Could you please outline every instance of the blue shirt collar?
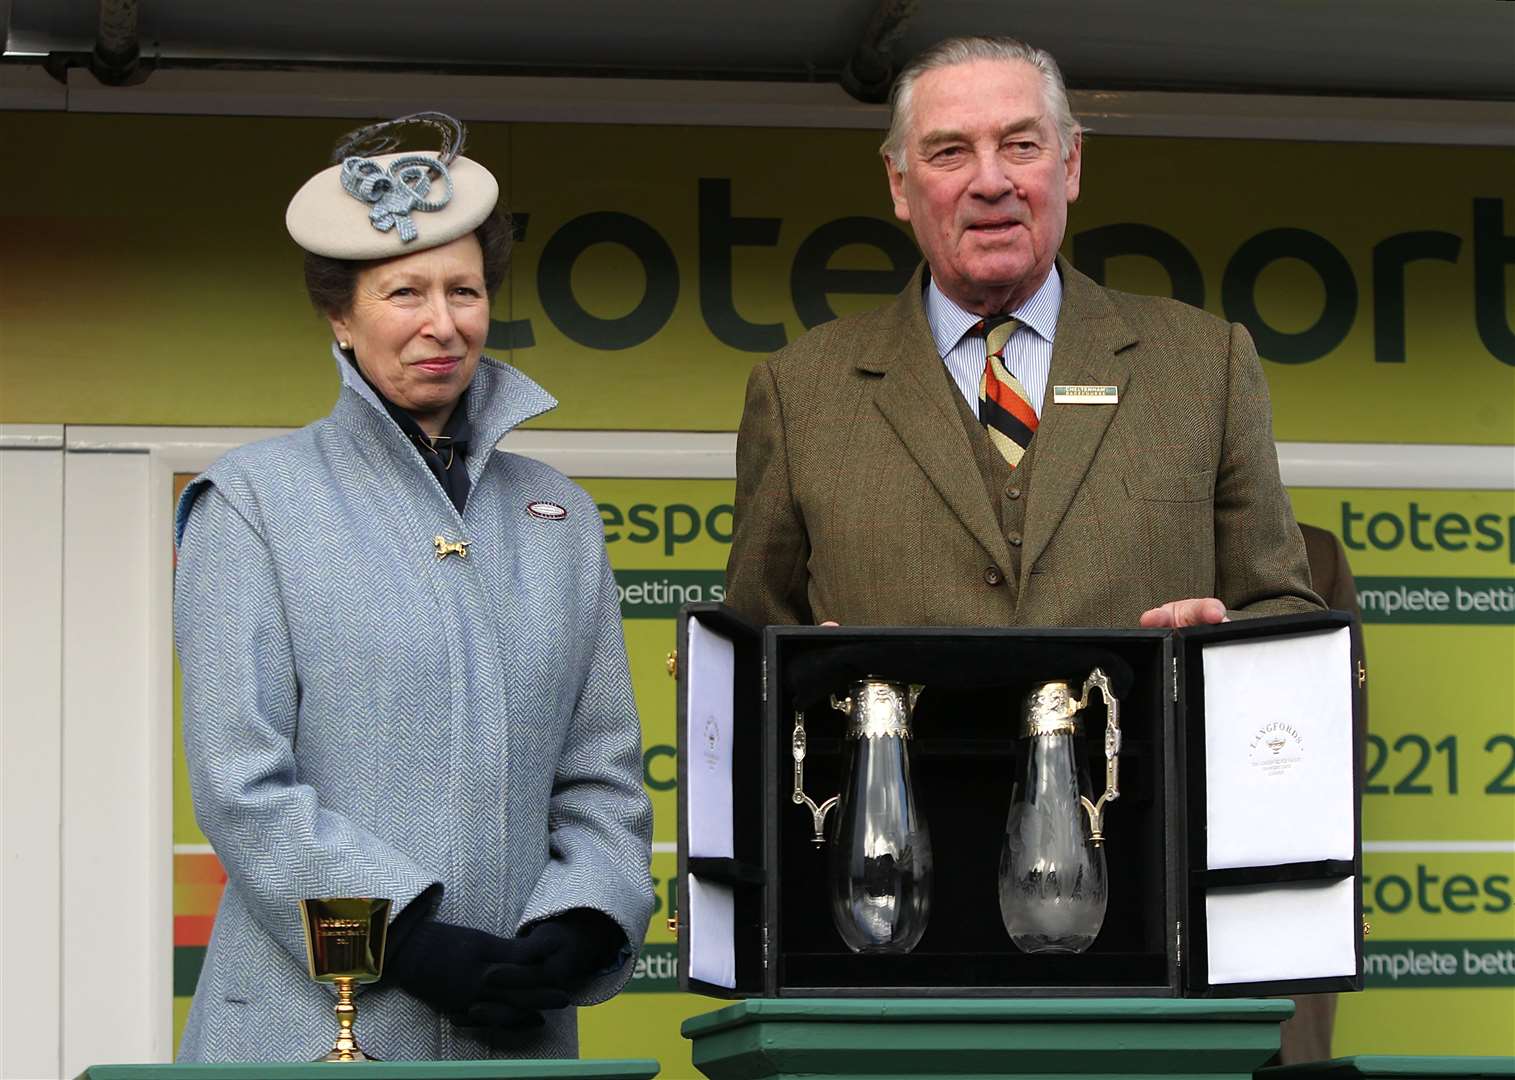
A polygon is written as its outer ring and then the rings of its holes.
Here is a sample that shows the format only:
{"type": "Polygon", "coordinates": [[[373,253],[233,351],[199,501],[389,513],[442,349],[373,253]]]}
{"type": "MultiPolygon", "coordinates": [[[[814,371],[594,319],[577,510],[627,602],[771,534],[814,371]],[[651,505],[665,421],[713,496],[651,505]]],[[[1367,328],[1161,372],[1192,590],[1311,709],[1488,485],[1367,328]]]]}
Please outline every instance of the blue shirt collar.
{"type": "MultiPolygon", "coordinates": [[[[945,358],[980,320],[981,316],[961,308],[940,289],[930,273],[925,298],[926,314],[940,357],[945,358]]],[[[1054,343],[1063,291],[1059,272],[1055,262],[1046,279],[1038,290],[1021,305],[1010,313],[1048,342],[1054,343]]]]}

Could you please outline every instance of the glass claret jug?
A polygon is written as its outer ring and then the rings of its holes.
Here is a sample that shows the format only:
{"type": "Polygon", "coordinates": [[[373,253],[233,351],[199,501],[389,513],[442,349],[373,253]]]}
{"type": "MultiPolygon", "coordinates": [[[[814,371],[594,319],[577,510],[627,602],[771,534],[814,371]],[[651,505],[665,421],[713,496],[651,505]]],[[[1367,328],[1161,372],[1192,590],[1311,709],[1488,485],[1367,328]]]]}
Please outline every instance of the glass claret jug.
{"type": "Polygon", "coordinates": [[[1119,708],[1104,670],[1095,667],[1084,683],[1081,696],[1075,701],[1068,681],[1049,681],[1035,687],[1024,702],[1020,731],[1023,773],[1013,790],[1001,854],[998,886],[1002,920],[1014,944],[1024,952],[1082,952],[1094,941],[1104,921],[1108,897],[1103,828],[1104,804],[1119,798],[1118,761],[1120,746],[1119,708]],[[1086,769],[1080,767],[1077,745],[1083,722],[1079,716],[1097,687],[1108,711],[1104,743],[1106,762],[1105,792],[1093,802],[1086,769]]]}
{"type": "Polygon", "coordinates": [[[804,714],[797,714],[794,735],[795,787],[792,801],[810,808],[815,829],[814,842],[823,843],[826,813],[836,806],[828,869],[831,916],[839,933],[851,951],[863,953],[908,953],[918,944],[929,922],[933,865],[929,828],[921,813],[911,777],[908,744],[912,738],[911,716],[919,689],[903,683],[871,678],[854,683],[847,698],[831,697],[832,707],[846,714],[847,770],[842,793],[818,806],[803,792],[804,714]]]}

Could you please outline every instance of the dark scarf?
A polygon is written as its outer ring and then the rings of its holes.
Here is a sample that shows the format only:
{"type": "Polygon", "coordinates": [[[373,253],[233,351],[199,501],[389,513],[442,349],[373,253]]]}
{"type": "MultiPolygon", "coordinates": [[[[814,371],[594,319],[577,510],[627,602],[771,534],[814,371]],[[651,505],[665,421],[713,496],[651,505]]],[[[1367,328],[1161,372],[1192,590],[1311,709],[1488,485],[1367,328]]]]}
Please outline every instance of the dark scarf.
{"type": "Polygon", "coordinates": [[[353,368],[363,378],[401,430],[417,449],[422,459],[435,477],[461,516],[471,484],[466,463],[473,431],[467,413],[467,390],[460,396],[440,436],[429,437],[409,413],[389,400],[354,363],[353,368]]]}

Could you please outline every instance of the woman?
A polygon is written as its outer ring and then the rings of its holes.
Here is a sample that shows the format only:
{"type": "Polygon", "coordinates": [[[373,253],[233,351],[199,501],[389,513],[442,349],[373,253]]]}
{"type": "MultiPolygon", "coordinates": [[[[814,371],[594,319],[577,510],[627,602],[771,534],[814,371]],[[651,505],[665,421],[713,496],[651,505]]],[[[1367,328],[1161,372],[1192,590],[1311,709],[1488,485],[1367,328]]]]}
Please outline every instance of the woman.
{"type": "Polygon", "coordinates": [[[287,228],[307,253],[306,284],[333,329],[341,390],[332,414],[300,431],[230,452],[184,490],[177,513],[176,642],[182,664],[185,741],[197,818],[229,874],[180,1051],[181,1060],[308,1060],[328,1048],[335,1029],[330,992],[308,979],[298,899],[333,896],[390,897],[393,916],[384,979],[360,994],[357,1033],[366,1051],[384,1060],[577,1055],[575,1005],[603,1001],[625,984],[651,914],[650,807],[640,782],[640,732],[627,670],[618,601],[596,506],[579,487],[542,463],[493,449],[503,434],[556,402],[512,367],[482,356],[491,299],[503,279],[510,235],[490,172],[459,154],[462,127],[436,113],[359,131],[289,204],[287,228]],[[416,119],[444,130],[441,154],[367,154],[365,145],[416,119]]]}

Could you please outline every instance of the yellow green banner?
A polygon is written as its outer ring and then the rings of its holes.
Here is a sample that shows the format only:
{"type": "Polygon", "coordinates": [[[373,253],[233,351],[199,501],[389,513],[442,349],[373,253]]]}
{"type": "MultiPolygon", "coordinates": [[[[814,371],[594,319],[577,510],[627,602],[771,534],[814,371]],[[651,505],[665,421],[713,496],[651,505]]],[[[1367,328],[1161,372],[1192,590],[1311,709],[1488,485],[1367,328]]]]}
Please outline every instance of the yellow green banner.
{"type": "Polygon", "coordinates": [[[1515,1053],[1515,727],[1515,622],[1507,599],[1515,592],[1515,556],[1511,544],[1515,491],[1310,488],[1290,492],[1298,519],[1329,529],[1343,541],[1357,584],[1365,622],[1367,726],[1363,783],[1364,915],[1372,930],[1364,943],[1366,993],[1340,998],[1335,1053],[1515,1053]]]}
{"type": "MultiPolygon", "coordinates": [[[[1279,439],[1507,445],[1515,441],[1515,152],[1509,149],[1117,137],[1092,134],[1085,150],[1082,200],[1072,208],[1064,253],[1083,270],[1117,288],[1175,296],[1249,326],[1267,363],[1279,439]]],[[[509,278],[494,306],[490,349],[543,383],[562,403],[537,424],[566,429],[733,430],[739,422],[744,378],[753,361],[830,317],[872,307],[900,288],[918,260],[911,236],[891,213],[874,131],[525,124],[476,124],[470,130],[469,153],[497,172],[520,234],[509,278]]],[[[287,198],[326,157],[345,121],[0,113],[0,140],[27,149],[27,166],[0,173],[0,321],[7,337],[0,367],[0,422],[295,426],[326,413],[334,389],[325,326],[304,300],[300,256],[281,225],[287,198]]]]}

